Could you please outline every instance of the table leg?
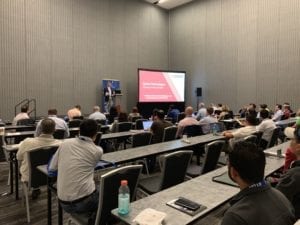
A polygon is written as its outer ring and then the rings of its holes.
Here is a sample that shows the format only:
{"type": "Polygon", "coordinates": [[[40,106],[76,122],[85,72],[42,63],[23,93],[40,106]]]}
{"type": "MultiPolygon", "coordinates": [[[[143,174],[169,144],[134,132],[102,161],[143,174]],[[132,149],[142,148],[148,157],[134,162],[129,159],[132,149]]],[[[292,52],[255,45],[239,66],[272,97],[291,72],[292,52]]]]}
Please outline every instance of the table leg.
{"type": "Polygon", "coordinates": [[[13,167],[13,163],[11,159],[10,164],[10,194],[13,194],[13,190],[14,184],[13,185],[14,181],[13,183],[14,176],[13,167]]]}
{"type": "Polygon", "coordinates": [[[50,188],[51,183],[50,179],[52,179],[48,177],[47,180],[47,199],[48,215],[48,225],[51,225],[52,223],[52,201],[51,203],[52,198],[51,187],[50,188]]]}
{"type": "Polygon", "coordinates": [[[61,206],[58,200],[58,225],[63,225],[63,211],[61,206]]]}
{"type": "Polygon", "coordinates": [[[19,198],[19,181],[18,183],[19,176],[18,165],[18,161],[15,156],[15,197],[17,201],[19,198]]]}

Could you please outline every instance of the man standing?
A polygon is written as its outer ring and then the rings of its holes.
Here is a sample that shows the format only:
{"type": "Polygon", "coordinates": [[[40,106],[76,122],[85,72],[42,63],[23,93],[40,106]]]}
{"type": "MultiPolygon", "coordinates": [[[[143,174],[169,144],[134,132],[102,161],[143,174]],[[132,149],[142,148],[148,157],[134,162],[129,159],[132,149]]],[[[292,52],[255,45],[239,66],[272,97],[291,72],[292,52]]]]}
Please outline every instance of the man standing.
{"type": "Polygon", "coordinates": [[[60,204],[65,211],[69,213],[92,213],[97,210],[98,202],[98,192],[94,180],[94,169],[96,165],[101,159],[103,152],[102,148],[95,145],[93,141],[95,140],[97,132],[97,125],[96,121],[88,119],[83,121],[80,125],[80,136],[75,138],[65,140],[60,146],[51,161],[49,168],[51,170],[58,170],[57,185],[57,192],[60,204]]]}
{"type": "Polygon", "coordinates": [[[89,119],[98,120],[102,120],[106,121],[106,116],[102,113],[100,111],[100,107],[98,106],[94,106],[93,109],[93,113],[89,115],[89,119]]]}
{"type": "MultiPolygon", "coordinates": [[[[21,161],[20,171],[21,175],[21,178],[22,182],[28,182],[29,178],[29,168],[27,156],[26,154],[30,151],[37,148],[49,146],[57,146],[62,142],[53,138],[53,134],[55,130],[55,122],[51,119],[47,118],[47,119],[42,120],[40,124],[40,129],[41,133],[38,137],[32,138],[26,138],[24,141],[20,143],[18,151],[16,156],[17,160],[21,161]]],[[[38,196],[40,192],[39,189],[32,191],[32,198],[34,199],[38,196]]]]}
{"type": "MultiPolygon", "coordinates": [[[[68,138],[70,134],[69,132],[69,128],[66,122],[62,119],[57,117],[57,110],[55,109],[49,109],[48,112],[48,118],[53,120],[55,123],[55,130],[64,130],[64,138],[68,138]]],[[[41,135],[40,134],[42,133],[41,124],[42,121],[40,121],[37,125],[36,129],[35,134],[36,137],[41,135]]]]}
{"type": "Polygon", "coordinates": [[[115,93],[113,89],[112,90],[112,85],[111,81],[108,81],[107,83],[107,87],[104,88],[104,102],[105,112],[108,113],[111,107],[114,103],[113,102],[113,98],[115,95],[115,93]]]}
{"type": "Polygon", "coordinates": [[[276,225],[291,225],[295,223],[294,209],[286,197],[277,190],[269,186],[264,179],[264,173],[266,161],[264,153],[255,146],[255,144],[247,142],[240,142],[235,144],[233,150],[229,153],[228,174],[231,179],[238,184],[240,188],[240,192],[231,199],[230,203],[231,207],[225,213],[221,225],[276,225]]]}
{"type": "Polygon", "coordinates": [[[186,126],[197,125],[199,125],[199,121],[198,121],[192,116],[193,114],[193,108],[190,106],[188,106],[185,110],[185,118],[180,121],[178,125],[178,129],[176,135],[177,138],[182,137],[183,131],[186,126]]]}

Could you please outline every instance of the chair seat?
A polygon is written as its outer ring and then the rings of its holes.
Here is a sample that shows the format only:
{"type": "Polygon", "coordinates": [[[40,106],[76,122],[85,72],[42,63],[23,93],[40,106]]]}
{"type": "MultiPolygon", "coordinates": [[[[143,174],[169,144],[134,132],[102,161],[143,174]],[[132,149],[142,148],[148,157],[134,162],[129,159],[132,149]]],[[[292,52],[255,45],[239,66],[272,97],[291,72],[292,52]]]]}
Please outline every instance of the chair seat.
{"type": "Polygon", "coordinates": [[[160,184],[161,180],[162,179],[160,174],[158,175],[154,175],[156,176],[149,177],[146,179],[140,180],[139,183],[139,188],[140,188],[150,194],[153,194],[159,191],[160,184]]]}
{"type": "Polygon", "coordinates": [[[194,178],[192,177],[196,177],[200,175],[202,170],[202,167],[196,164],[190,164],[187,170],[187,174],[186,172],[187,176],[194,178]]]}

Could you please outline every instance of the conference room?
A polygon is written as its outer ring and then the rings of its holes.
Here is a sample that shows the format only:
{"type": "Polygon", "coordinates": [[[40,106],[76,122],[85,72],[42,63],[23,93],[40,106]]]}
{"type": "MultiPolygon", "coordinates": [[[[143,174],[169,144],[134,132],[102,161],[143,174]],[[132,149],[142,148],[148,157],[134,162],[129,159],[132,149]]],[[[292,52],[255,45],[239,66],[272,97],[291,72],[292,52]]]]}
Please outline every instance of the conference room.
{"type": "MultiPolygon", "coordinates": [[[[276,113],[275,105],[280,104],[283,110],[287,104],[294,111],[289,119],[275,122],[281,128],[273,150],[285,150],[290,143],[284,133],[284,128],[295,125],[300,101],[297,88],[300,84],[298,77],[299,65],[299,27],[300,4],[298,0],[256,0],[246,1],[224,0],[39,0],[24,1],[4,0],[0,2],[0,27],[1,31],[0,48],[0,78],[1,96],[0,118],[4,128],[3,145],[14,145],[1,147],[1,178],[0,186],[1,220],[3,224],[28,224],[27,205],[22,203],[23,187],[19,168],[21,164],[16,158],[17,141],[34,135],[39,121],[49,116],[49,109],[56,109],[56,116],[67,123],[71,138],[79,134],[79,124],[70,127],[68,111],[79,104],[82,118],[88,118],[94,111],[96,105],[108,119],[107,109],[115,106],[117,113],[130,113],[136,106],[141,119],[150,120],[154,109],[163,110],[166,115],[171,104],[182,113],[191,105],[195,118],[202,102],[207,110],[211,105],[219,110],[217,103],[229,106],[234,118],[225,118],[218,122],[225,126],[216,133],[221,134],[222,129],[240,129],[236,118],[241,116],[239,110],[253,102],[257,105],[256,111],[260,112],[259,106],[266,104],[270,112],[276,113]],[[27,111],[32,122],[25,125],[15,125],[13,120],[21,111],[24,105],[29,106],[27,111]]],[[[239,192],[239,188],[211,181],[212,178],[227,171],[226,158],[228,153],[223,152],[214,170],[200,176],[184,178],[185,182],[138,200],[131,203],[132,209],[126,220],[118,217],[114,207],[111,215],[117,223],[130,224],[147,207],[166,214],[164,224],[218,224],[223,220],[224,214],[229,208],[230,199],[239,192]],[[190,215],[166,204],[177,197],[184,197],[206,208],[194,215],[190,215]],[[194,194],[198,186],[204,189],[203,179],[210,188],[201,194],[194,194]],[[189,187],[192,193],[184,192],[189,187]],[[216,201],[210,200],[217,195],[216,201]]],[[[112,163],[102,166],[106,170],[130,165],[143,164],[141,178],[147,178],[162,170],[164,155],[184,150],[192,152],[192,165],[198,166],[198,157],[202,167],[205,160],[207,146],[214,141],[227,141],[224,136],[209,133],[193,137],[175,139],[144,146],[133,147],[133,136],[142,133],[151,133],[151,129],[137,128],[139,122],[131,121],[129,130],[110,133],[115,119],[113,115],[110,122],[98,123],[96,145],[100,145],[103,150],[102,159],[112,163]]],[[[55,191],[51,191],[52,199],[48,199],[47,185],[43,184],[38,199],[32,199],[29,191],[30,224],[59,224],[61,213],[64,225],[71,218],[70,214],[60,209],[55,191]],[[49,202],[52,206],[49,220],[49,202]]],[[[271,174],[284,164],[285,158],[268,155],[265,175],[271,174]]],[[[162,119],[176,127],[181,122],[167,117],[162,119]]],[[[98,178],[105,173],[97,170],[98,178]]],[[[243,123],[244,118],[238,118],[243,123]]]]}

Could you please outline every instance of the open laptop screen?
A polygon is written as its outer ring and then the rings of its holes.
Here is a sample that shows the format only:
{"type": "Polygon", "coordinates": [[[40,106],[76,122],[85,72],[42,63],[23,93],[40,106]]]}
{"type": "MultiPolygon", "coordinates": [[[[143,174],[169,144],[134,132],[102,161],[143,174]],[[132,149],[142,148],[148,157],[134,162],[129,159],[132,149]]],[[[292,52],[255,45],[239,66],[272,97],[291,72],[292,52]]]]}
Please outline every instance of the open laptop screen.
{"type": "Polygon", "coordinates": [[[154,121],[143,121],[143,129],[145,130],[149,130],[150,129],[153,122],[154,121]]]}

